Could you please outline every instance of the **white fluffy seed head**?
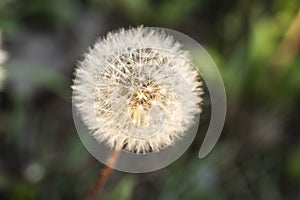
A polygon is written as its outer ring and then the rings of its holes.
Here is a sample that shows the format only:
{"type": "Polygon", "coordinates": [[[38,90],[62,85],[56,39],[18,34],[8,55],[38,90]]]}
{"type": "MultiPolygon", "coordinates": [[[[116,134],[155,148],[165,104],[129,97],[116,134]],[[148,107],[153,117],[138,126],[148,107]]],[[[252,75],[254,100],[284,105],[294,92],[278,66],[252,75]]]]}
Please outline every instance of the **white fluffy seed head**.
{"type": "Polygon", "coordinates": [[[188,128],[192,127],[195,116],[201,112],[202,90],[197,71],[193,67],[187,52],[181,49],[181,44],[165,33],[142,27],[126,30],[122,29],[114,33],[110,33],[103,39],[99,39],[86,55],[76,70],[76,76],[73,87],[73,102],[76,109],[85,124],[98,142],[105,142],[110,148],[138,153],[156,152],[166,147],[174,145],[176,141],[184,136],[188,128]]]}

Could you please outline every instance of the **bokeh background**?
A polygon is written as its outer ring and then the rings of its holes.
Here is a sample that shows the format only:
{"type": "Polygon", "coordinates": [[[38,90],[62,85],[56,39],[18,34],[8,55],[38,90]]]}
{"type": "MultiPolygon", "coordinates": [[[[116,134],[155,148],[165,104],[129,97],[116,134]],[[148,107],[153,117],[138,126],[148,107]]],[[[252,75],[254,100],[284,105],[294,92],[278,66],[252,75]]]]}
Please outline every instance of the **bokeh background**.
{"type": "Polygon", "coordinates": [[[188,35],[203,45],[215,61],[223,77],[227,92],[228,108],[226,123],[221,138],[211,153],[205,159],[198,159],[197,155],[209,122],[209,100],[205,103],[198,134],[193,144],[181,158],[166,168],[158,171],[144,174],[131,174],[114,171],[104,189],[98,194],[98,199],[113,200],[151,200],[248,199],[293,200],[300,199],[300,58],[299,54],[300,30],[299,0],[254,0],[250,1],[228,0],[220,1],[202,0],[10,0],[0,0],[0,27],[3,33],[3,47],[9,55],[9,59],[4,65],[7,77],[0,99],[0,199],[25,200],[43,199],[47,200],[78,199],[92,184],[103,165],[90,155],[80,141],[73,123],[70,86],[74,77],[73,72],[77,62],[90,45],[100,36],[104,36],[108,31],[120,28],[140,25],[170,28],[188,35]]]}

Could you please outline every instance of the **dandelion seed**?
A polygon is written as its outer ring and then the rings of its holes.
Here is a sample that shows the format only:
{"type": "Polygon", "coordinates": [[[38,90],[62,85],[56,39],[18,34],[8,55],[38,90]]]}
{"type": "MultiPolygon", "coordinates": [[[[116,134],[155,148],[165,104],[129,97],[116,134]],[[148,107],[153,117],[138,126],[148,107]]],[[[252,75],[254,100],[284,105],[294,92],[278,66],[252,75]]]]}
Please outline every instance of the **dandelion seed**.
{"type": "Polygon", "coordinates": [[[76,76],[73,87],[73,100],[75,108],[95,139],[99,142],[105,142],[110,148],[138,153],[156,152],[173,145],[176,141],[185,136],[186,131],[192,126],[194,117],[202,111],[200,107],[202,90],[197,71],[193,67],[187,52],[181,49],[181,44],[172,37],[164,33],[141,27],[126,30],[122,29],[117,32],[108,34],[105,39],[100,39],[87,54],[76,70],[76,76]]]}

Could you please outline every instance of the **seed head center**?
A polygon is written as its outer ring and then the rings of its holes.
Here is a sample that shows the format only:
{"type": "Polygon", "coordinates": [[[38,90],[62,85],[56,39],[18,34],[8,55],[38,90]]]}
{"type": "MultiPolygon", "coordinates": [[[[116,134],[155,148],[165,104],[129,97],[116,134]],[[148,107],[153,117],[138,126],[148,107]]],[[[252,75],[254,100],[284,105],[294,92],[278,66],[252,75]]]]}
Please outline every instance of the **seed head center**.
{"type": "Polygon", "coordinates": [[[133,124],[139,127],[143,127],[148,125],[149,123],[149,111],[154,101],[157,100],[159,90],[158,85],[154,84],[148,84],[134,91],[130,99],[129,106],[129,111],[133,124]]]}

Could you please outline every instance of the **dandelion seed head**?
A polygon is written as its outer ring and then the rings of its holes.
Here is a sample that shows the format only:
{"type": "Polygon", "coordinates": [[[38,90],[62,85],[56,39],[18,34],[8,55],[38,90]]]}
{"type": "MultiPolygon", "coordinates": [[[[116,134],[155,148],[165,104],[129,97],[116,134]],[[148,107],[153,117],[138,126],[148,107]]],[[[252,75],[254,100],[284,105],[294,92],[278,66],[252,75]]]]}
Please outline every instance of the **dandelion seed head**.
{"type": "Polygon", "coordinates": [[[200,107],[202,90],[197,71],[193,67],[187,52],[181,49],[181,44],[172,37],[164,33],[141,27],[126,30],[122,29],[118,32],[110,33],[103,39],[99,39],[86,55],[76,70],[76,76],[73,87],[73,99],[75,107],[83,121],[97,141],[104,142],[111,148],[124,150],[137,153],[157,152],[169,146],[174,145],[177,140],[185,136],[186,130],[192,126],[194,117],[202,111],[200,107]]]}

